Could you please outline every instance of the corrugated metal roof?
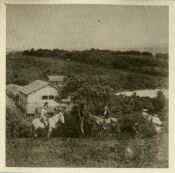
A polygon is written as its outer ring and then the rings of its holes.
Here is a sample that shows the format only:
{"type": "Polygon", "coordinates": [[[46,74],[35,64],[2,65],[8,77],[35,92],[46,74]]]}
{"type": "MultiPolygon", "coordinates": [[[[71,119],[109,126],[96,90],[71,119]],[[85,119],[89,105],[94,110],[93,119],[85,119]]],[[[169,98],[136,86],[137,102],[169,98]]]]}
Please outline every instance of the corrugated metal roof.
{"type": "Polygon", "coordinates": [[[13,84],[9,84],[8,86],[7,84],[6,90],[15,96],[19,94],[19,90],[20,90],[24,87],[17,85],[13,84]]]}
{"type": "Polygon", "coordinates": [[[49,76],[48,75],[49,81],[54,82],[62,82],[63,81],[65,76],[49,76]]]}
{"type": "Polygon", "coordinates": [[[20,91],[25,94],[27,95],[31,93],[44,87],[48,85],[49,85],[49,83],[44,81],[38,80],[35,81],[23,87],[20,91]]]}

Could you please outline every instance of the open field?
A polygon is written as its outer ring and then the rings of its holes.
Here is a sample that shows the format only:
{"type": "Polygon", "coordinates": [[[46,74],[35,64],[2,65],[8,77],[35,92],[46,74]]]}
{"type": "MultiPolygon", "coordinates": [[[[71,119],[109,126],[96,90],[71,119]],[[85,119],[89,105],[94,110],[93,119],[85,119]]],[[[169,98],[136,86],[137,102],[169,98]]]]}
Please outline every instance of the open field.
{"type": "Polygon", "coordinates": [[[167,145],[168,137],[167,133],[160,136],[155,136],[151,138],[139,139],[138,138],[132,139],[118,140],[106,138],[107,139],[79,138],[52,138],[48,141],[47,139],[43,138],[36,139],[32,138],[19,138],[7,139],[6,158],[6,166],[29,167],[150,167],[164,167],[164,168],[168,167],[168,143],[167,145]],[[127,152],[127,147],[129,147],[133,153],[127,152]]]}

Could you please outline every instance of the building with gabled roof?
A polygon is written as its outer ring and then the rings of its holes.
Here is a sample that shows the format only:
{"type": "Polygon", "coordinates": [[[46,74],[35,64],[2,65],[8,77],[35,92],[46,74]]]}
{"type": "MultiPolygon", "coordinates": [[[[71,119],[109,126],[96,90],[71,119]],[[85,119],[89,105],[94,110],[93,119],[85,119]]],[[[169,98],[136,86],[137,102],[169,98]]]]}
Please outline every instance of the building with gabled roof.
{"type": "Polygon", "coordinates": [[[55,100],[58,95],[58,91],[56,87],[45,81],[37,80],[23,87],[19,92],[19,106],[20,106],[22,110],[24,110],[26,114],[33,114],[40,111],[44,104],[44,103],[48,103],[49,109],[49,110],[51,113],[57,104],[55,100]]]}
{"type": "Polygon", "coordinates": [[[29,94],[34,92],[48,85],[49,85],[49,83],[45,81],[37,80],[23,87],[20,91],[21,92],[28,95],[29,94]]]}

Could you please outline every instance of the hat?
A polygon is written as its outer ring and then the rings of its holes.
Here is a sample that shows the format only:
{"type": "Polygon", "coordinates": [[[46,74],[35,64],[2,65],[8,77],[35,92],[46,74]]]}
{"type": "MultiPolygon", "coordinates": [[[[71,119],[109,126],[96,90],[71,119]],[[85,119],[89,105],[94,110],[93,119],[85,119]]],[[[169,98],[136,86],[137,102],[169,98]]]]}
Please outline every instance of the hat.
{"type": "Polygon", "coordinates": [[[145,112],[149,111],[146,109],[141,110],[144,112],[145,112]]]}

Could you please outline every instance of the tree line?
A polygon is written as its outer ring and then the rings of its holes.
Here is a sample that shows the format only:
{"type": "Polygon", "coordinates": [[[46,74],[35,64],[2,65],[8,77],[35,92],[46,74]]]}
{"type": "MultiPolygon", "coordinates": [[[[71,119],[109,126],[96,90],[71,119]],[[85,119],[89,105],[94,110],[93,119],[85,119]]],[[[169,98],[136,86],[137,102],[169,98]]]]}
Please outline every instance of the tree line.
{"type": "Polygon", "coordinates": [[[157,54],[156,56],[152,55],[152,53],[148,52],[143,52],[131,50],[132,51],[117,51],[105,50],[93,49],[81,51],[71,51],[56,49],[51,50],[47,49],[38,49],[36,50],[32,48],[31,50],[26,50],[22,53],[27,56],[48,57],[53,57],[58,59],[62,59],[70,61],[81,62],[87,64],[99,65],[102,66],[114,69],[119,69],[144,74],[148,74],[156,76],[167,76],[168,74],[168,55],[161,56],[161,54],[157,54]]]}

